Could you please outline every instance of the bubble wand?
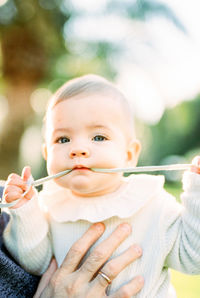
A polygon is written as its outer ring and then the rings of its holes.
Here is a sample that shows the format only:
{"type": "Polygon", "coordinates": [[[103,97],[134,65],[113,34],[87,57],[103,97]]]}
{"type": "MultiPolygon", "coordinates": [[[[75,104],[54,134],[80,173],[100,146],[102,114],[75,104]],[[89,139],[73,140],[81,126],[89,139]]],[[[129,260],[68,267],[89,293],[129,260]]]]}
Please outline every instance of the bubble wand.
{"type": "MultiPolygon", "coordinates": [[[[149,172],[158,171],[167,171],[188,170],[191,166],[191,164],[173,164],[169,165],[151,166],[144,166],[125,168],[110,168],[106,169],[102,168],[91,168],[91,170],[95,172],[108,173],[115,173],[119,172],[128,173],[149,172]]],[[[55,179],[63,176],[71,172],[74,169],[68,169],[63,171],[56,174],[50,175],[43,178],[41,178],[37,180],[30,179],[27,181],[28,189],[24,192],[22,196],[24,197],[29,191],[32,186],[38,186],[52,179],[55,179]]],[[[10,203],[3,203],[1,198],[0,208],[5,208],[14,206],[20,199],[10,203]]]]}

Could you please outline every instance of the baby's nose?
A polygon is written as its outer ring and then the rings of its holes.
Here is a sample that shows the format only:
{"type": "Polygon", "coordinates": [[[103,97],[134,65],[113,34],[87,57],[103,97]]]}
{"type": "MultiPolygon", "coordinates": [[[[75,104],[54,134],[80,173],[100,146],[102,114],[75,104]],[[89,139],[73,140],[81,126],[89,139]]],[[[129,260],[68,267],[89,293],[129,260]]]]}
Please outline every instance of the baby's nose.
{"type": "Polygon", "coordinates": [[[72,158],[77,157],[88,157],[89,155],[89,150],[85,149],[72,149],[70,153],[70,157],[72,158]]]}

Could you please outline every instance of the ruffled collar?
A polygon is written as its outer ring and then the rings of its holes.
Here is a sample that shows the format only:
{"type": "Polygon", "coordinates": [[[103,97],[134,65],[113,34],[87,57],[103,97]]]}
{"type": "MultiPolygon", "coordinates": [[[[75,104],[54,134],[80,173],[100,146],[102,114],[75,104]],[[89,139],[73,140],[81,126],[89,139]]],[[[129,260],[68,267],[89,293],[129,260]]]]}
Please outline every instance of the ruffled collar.
{"type": "Polygon", "coordinates": [[[74,195],[69,189],[62,188],[52,181],[46,182],[42,190],[39,194],[39,200],[42,208],[46,210],[53,219],[58,222],[63,222],[70,221],[74,222],[80,220],[86,220],[90,222],[96,222],[103,221],[114,216],[121,218],[128,218],[141,209],[150,199],[154,197],[156,193],[162,189],[164,182],[164,176],[157,176],[141,174],[142,175],[132,175],[127,178],[124,178],[124,182],[119,189],[112,193],[101,196],[91,197],[85,198],[74,195]]]}

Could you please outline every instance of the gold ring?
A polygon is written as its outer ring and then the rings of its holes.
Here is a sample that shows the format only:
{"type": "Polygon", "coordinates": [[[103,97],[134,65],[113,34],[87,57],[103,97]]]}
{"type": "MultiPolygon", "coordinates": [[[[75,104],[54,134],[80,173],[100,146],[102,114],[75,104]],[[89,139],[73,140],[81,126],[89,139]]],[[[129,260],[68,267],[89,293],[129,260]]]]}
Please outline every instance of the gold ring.
{"type": "Polygon", "coordinates": [[[99,271],[98,274],[99,274],[106,280],[108,284],[111,284],[112,281],[111,280],[106,274],[101,271],[99,271]]]}

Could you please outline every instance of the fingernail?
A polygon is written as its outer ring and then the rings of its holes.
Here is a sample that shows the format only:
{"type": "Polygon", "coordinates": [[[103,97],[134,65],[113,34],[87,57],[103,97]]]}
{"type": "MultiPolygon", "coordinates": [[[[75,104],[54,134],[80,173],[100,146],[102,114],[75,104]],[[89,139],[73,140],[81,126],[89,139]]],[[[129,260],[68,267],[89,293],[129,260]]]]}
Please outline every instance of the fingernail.
{"type": "Polygon", "coordinates": [[[137,276],[136,278],[138,283],[143,284],[144,282],[144,280],[143,276],[137,276]]]}
{"type": "Polygon", "coordinates": [[[140,246],[135,246],[134,244],[133,248],[134,246],[134,251],[136,252],[138,256],[141,256],[142,254],[142,250],[140,246]]]}
{"type": "Polygon", "coordinates": [[[27,181],[27,185],[28,183],[30,185],[34,180],[32,175],[31,174],[27,181]]]}
{"type": "Polygon", "coordinates": [[[120,225],[120,228],[126,232],[131,233],[131,227],[128,223],[124,223],[120,225]]]}
{"type": "Polygon", "coordinates": [[[105,229],[105,225],[102,223],[95,223],[94,225],[96,229],[100,232],[104,231],[105,229]]]}

